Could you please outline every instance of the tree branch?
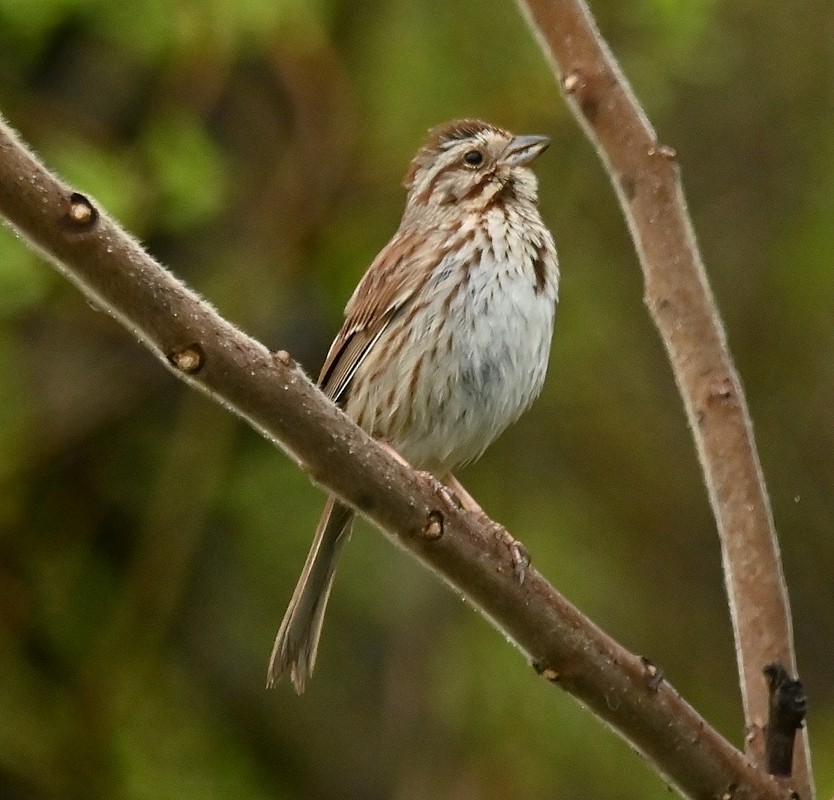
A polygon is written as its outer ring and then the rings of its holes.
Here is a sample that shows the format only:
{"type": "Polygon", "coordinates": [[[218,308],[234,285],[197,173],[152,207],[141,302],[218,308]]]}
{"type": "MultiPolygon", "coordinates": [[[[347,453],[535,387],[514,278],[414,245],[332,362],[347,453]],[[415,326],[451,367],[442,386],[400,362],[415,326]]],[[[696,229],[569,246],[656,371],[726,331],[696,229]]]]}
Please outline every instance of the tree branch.
{"type": "MultiPolygon", "coordinates": [[[[665,345],[695,442],[719,533],[734,634],[747,732],[747,751],[757,764],[765,766],[763,730],[768,716],[768,694],[761,676],[764,665],[777,661],[796,673],[789,605],[771,509],[754,440],[745,396],[727,345],[724,329],[708,282],[687,210],[673,148],[661,145],[582,0],[518,0],[551,63],[572,109],[607,169],[637,249],[645,280],[645,301],[665,345]]],[[[807,737],[803,729],[792,774],[802,797],[813,797],[807,737]]]]}
{"type": "Polygon", "coordinates": [[[543,676],[578,697],[637,748],[683,794],[694,798],[785,799],[788,792],[754,766],[702,719],[648,663],[626,651],[566,602],[532,567],[521,587],[515,577],[511,554],[490,529],[449,504],[435,482],[399,463],[324,397],[286,353],[272,353],[225,321],[207,304],[152,259],[99,208],[51,176],[0,119],[0,213],[82,291],[127,327],[178,377],[217,400],[286,451],[317,482],[344,499],[458,590],[532,661],[543,676]]]}

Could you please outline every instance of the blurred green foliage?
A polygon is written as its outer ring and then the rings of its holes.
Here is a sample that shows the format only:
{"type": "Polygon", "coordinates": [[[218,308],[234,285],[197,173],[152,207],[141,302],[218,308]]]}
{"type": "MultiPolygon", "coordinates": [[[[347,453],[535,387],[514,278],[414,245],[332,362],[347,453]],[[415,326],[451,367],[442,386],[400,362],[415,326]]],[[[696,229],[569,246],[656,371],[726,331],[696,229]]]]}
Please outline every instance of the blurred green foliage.
{"type": "MultiPolygon", "coordinates": [[[[558,94],[545,60],[511,0],[346,2],[338,0],[0,0],[0,109],[51,167],[97,198],[157,255],[230,318],[274,348],[287,348],[315,375],[355,282],[397,225],[404,194],[398,183],[426,127],[456,116],[478,114],[518,131],[548,133],[554,143],[539,164],[543,210],[558,239],[563,267],[562,298],[548,386],[534,409],[461,477],[486,508],[527,544],[537,565],[576,603],[629,648],[650,657],[691,702],[738,744],[744,736],[717,541],[690,440],[662,348],[642,305],[640,272],[607,179],[558,94]]],[[[664,785],[627,747],[569,698],[543,683],[487,624],[381,537],[360,525],[337,581],[315,679],[304,697],[263,689],[266,658],[305,554],[323,497],[290,462],[235,419],[171,379],[125,332],[3,229],[0,233],[0,798],[9,799],[306,798],[639,798],[668,796],[664,785]]],[[[831,680],[834,549],[834,324],[834,11],[826,2],[644,0],[627,4],[599,0],[592,10],[662,137],[679,151],[690,206],[754,416],[792,594],[800,665],[811,700],[810,732],[822,796],[834,788],[834,685],[831,680]]]]}

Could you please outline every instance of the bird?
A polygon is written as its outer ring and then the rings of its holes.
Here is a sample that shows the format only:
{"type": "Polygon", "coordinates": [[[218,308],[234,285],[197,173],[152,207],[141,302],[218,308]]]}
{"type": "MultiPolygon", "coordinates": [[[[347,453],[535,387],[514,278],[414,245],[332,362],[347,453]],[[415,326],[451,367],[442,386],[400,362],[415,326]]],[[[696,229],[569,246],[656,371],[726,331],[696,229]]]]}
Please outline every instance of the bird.
{"type": "MultiPolygon", "coordinates": [[[[559,266],[553,237],[538,209],[538,181],[530,165],[551,143],[545,135],[518,135],[479,119],[459,119],[432,128],[410,164],[402,184],[408,193],[399,228],[365,273],[345,307],[345,319],[327,355],[318,380],[320,389],[363,429],[386,444],[414,468],[431,472],[455,493],[465,492],[451,472],[479,457],[491,442],[526,410],[541,391],[548,365],[559,286],[559,266]]],[[[302,572],[276,637],[267,672],[267,686],[274,686],[287,670],[297,693],[301,694],[313,673],[324,616],[339,556],[350,535],[355,511],[332,495],[327,501],[302,572]]]]}

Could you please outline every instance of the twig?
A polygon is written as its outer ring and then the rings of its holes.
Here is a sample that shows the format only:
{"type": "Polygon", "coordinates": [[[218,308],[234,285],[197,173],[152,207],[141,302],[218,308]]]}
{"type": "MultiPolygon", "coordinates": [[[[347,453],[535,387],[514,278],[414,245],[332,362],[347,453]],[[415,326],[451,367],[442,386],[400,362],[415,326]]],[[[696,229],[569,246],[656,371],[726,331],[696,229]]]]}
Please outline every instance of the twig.
{"type": "MultiPolygon", "coordinates": [[[[760,676],[764,665],[776,661],[796,672],[789,605],[772,514],[755,445],[745,397],[727,345],[725,333],[707,279],[685,203],[674,149],[660,142],[598,30],[584,0],[518,0],[558,76],[570,107],[603,161],[615,189],[637,249],[645,280],[645,300],[666,348],[694,438],[719,534],[734,634],[747,733],[747,751],[757,764],[765,765],[763,730],[768,711],[768,696],[760,676]]],[[[803,733],[793,774],[797,790],[804,799],[813,797],[807,736],[803,733]]]]}
{"type": "Polygon", "coordinates": [[[685,797],[775,800],[788,797],[785,790],[746,759],[701,718],[645,661],[627,652],[568,603],[532,567],[519,587],[510,551],[485,522],[472,519],[448,502],[436,483],[407,468],[349,420],[323,396],[285,352],[273,353],[232,326],[147,254],[89,199],[60,183],[29,153],[10,129],[0,119],[0,213],[82,291],[127,327],[178,377],[217,400],[287,452],[318,483],[345,500],[447,581],[525,653],[541,674],[579,698],[638,749],[685,797]]]}

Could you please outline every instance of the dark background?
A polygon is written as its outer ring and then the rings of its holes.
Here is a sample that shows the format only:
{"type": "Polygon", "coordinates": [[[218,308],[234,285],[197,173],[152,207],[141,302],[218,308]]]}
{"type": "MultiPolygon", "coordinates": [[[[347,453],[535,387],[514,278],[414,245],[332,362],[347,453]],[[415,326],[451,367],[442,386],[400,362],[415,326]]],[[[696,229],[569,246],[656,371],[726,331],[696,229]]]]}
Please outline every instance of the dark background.
{"type": "MultiPolygon", "coordinates": [[[[717,538],[678,396],[660,343],[643,306],[639,266],[606,176],[560,98],[551,71],[511,1],[151,0],[0,0],[0,109],[53,169],[100,201],[159,258],[236,323],[274,349],[286,348],[316,375],[355,282],[397,226],[405,194],[399,182],[427,127],[454,117],[477,114],[518,132],[548,134],[554,143],[538,164],[543,214],[556,235],[564,271],[548,386],[533,410],[460,477],[487,510],[527,544],[537,566],[574,602],[629,648],[648,657],[705,716],[740,746],[743,725],[717,538]]],[[[316,674],[304,697],[262,688],[273,637],[297,577],[324,498],[287,459],[228,413],[175,381],[123,330],[3,228],[0,232],[0,799],[40,798],[319,799],[663,798],[668,790],[628,747],[567,696],[543,682],[478,615],[370,528],[359,525],[334,589],[316,674]]],[[[834,686],[832,682],[834,391],[834,7],[828,1],[599,0],[592,9],[663,141],[676,147],[701,246],[751,407],[791,591],[800,668],[810,697],[810,734],[822,797],[834,789],[834,686]]]]}

